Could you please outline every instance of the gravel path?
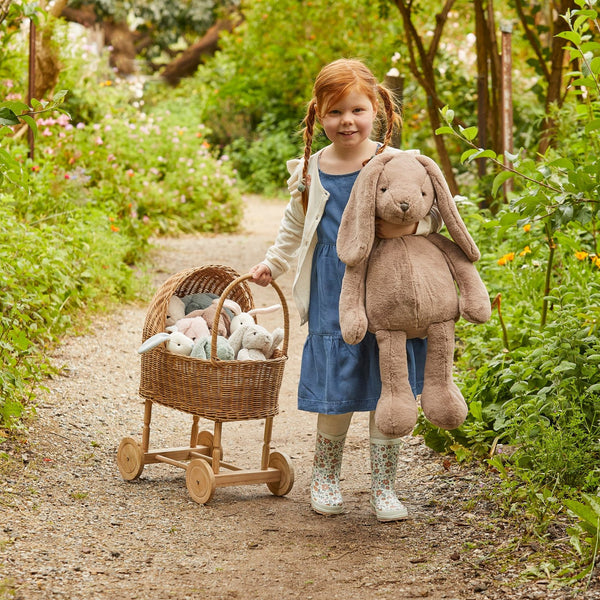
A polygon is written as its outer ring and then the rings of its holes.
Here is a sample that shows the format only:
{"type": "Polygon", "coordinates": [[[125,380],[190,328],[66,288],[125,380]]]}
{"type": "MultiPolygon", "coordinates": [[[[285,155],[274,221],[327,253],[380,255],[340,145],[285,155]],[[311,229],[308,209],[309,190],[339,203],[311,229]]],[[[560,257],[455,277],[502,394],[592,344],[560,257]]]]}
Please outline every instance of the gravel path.
{"type": "MultiPolygon", "coordinates": [[[[116,450],[123,436],[141,440],[143,403],[137,392],[140,364],[138,353],[146,306],[129,304],[96,319],[95,325],[87,334],[66,340],[54,357],[62,372],[47,383],[28,442],[17,450],[23,462],[23,471],[9,473],[0,495],[0,599],[40,600],[238,598],[277,599],[358,598],[434,599],[600,598],[597,591],[575,596],[567,589],[551,590],[547,580],[519,581],[517,574],[536,561],[535,546],[520,543],[520,534],[508,522],[493,516],[485,502],[478,500],[481,474],[431,452],[419,438],[406,438],[396,488],[413,516],[407,522],[379,524],[368,507],[369,471],[366,415],[356,415],[350,429],[342,474],[347,513],[336,517],[321,517],[309,510],[308,491],[315,430],[315,416],[295,410],[295,396],[304,328],[300,329],[290,293],[290,273],[278,281],[290,302],[291,324],[289,358],[280,395],[280,413],[274,420],[272,447],[291,456],[296,484],[286,497],[274,497],[264,484],[219,488],[208,505],[199,505],[189,497],[183,470],[164,464],[146,465],[140,479],[128,483],[121,478],[115,462],[116,450]]],[[[274,237],[284,202],[249,197],[243,231],[235,235],[192,236],[158,241],[154,257],[154,287],[173,273],[198,264],[227,264],[242,273],[261,258],[274,237]]],[[[224,458],[245,468],[258,468],[263,434],[262,420],[223,424],[224,458]]],[[[156,405],[153,410],[151,448],[181,446],[188,443],[191,418],[182,412],[156,405]]],[[[276,302],[273,290],[253,287],[258,306],[276,302]]],[[[279,325],[277,312],[259,320],[269,328],[279,325]]],[[[212,430],[213,422],[201,420],[202,429],[212,430]]]]}

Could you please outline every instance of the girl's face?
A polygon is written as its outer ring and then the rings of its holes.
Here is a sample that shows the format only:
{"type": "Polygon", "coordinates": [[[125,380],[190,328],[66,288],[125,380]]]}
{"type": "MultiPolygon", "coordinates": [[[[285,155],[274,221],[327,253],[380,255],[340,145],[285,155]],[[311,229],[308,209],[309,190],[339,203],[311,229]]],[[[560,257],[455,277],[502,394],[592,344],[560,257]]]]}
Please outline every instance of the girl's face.
{"type": "Polygon", "coordinates": [[[330,106],[325,114],[321,115],[319,119],[327,137],[334,145],[346,149],[354,148],[360,146],[362,142],[369,139],[376,114],[376,108],[367,95],[357,90],[350,90],[343,98],[330,106]]]}

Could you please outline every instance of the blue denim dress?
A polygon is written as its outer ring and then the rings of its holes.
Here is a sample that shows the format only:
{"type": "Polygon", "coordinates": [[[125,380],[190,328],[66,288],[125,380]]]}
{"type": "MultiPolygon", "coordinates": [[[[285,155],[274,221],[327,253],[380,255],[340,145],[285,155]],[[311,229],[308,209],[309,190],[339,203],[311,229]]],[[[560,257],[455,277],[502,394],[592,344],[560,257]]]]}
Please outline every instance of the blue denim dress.
{"type": "MultiPolygon", "coordinates": [[[[342,338],[339,321],[339,299],[345,266],[337,256],[336,243],[339,225],[353,185],[359,172],[341,175],[331,175],[318,171],[322,185],[330,194],[317,230],[318,240],[312,261],[308,332],[303,352],[298,392],[298,409],[307,411],[328,414],[340,414],[357,411],[370,411],[375,409],[381,392],[378,346],[374,334],[368,332],[360,344],[348,345],[342,338]]],[[[415,396],[421,393],[427,343],[426,339],[409,339],[407,343],[407,357],[410,383],[415,396]]]]}

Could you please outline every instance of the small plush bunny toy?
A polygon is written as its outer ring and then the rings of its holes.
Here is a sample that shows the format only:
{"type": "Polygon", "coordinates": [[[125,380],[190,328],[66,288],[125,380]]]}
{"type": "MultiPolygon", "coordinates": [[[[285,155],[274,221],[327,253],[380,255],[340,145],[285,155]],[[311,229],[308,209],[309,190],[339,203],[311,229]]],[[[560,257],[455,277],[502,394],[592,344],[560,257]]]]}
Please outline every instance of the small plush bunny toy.
{"type": "Polygon", "coordinates": [[[275,329],[272,333],[262,326],[253,323],[240,326],[230,337],[229,341],[234,353],[235,358],[239,360],[256,360],[263,361],[271,358],[275,350],[283,340],[284,336],[284,330],[280,327],[275,329]]]}
{"type": "Polygon", "coordinates": [[[360,342],[368,330],[374,333],[378,342],[382,388],[375,414],[376,425],[384,434],[396,436],[408,435],[415,426],[418,415],[417,405],[409,383],[406,353],[406,338],[427,337],[428,344],[421,404],[425,417],[436,426],[452,430],[463,423],[468,411],[464,398],[452,378],[455,324],[460,316],[473,323],[483,323],[491,317],[491,306],[488,293],[473,263],[480,258],[479,250],[465,227],[446,182],[437,164],[426,156],[403,152],[377,154],[361,171],[354,186],[340,225],[337,242],[338,255],[346,265],[339,306],[341,331],[345,341],[351,344],[360,342]],[[428,214],[435,200],[452,240],[437,233],[426,236],[410,235],[389,239],[375,238],[375,217],[397,224],[416,223],[428,214]]]}

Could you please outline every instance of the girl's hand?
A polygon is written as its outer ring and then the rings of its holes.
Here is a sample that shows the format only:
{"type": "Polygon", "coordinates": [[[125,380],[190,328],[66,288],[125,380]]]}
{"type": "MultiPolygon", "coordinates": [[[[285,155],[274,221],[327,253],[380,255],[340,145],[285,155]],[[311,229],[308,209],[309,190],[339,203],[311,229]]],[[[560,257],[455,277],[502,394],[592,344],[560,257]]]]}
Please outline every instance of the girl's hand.
{"type": "Polygon", "coordinates": [[[375,233],[377,237],[384,239],[389,239],[399,237],[406,235],[414,234],[417,229],[418,223],[404,224],[396,224],[377,218],[375,225],[375,233]]]}
{"type": "Polygon", "coordinates": [[[259,285],[264,287],[270,284],[273,279],[272,278],[271,271],[268,266],[262,263],[260,263],[250,268],[249,273],[253,276],[251,281],[259,285]]]}

